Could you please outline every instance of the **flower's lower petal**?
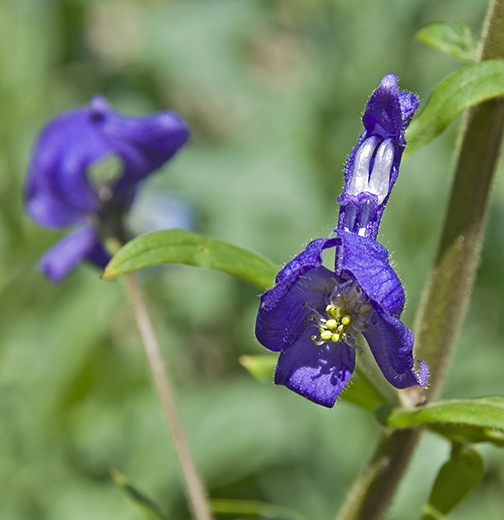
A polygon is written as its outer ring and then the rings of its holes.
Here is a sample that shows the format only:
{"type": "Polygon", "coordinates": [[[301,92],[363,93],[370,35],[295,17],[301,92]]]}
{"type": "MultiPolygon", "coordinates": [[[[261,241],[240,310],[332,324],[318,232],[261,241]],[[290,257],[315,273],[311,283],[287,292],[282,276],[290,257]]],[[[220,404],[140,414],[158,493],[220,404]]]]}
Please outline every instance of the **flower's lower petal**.
{"type": "Polygon", "coordinates": [[[313,321],[309,321],[308,317],[316,310],[320,313],[325,309],[326,299],[334,287],[335,283],[334,273],[321,266],[310,270],[294,280],[293,285],[288,285],[290,279],[285,280],[268,291],[262,296],[256,323],[256,335],[261,344],[272,351],[279,351],[287,349],[295,343],[306,329],[310,329],[309,337],[314,334],[317,330],[313,321]]]}
{"type": "Polygon", "coordinates": [[[94,229],[90,226],[84,226],[71,233],[55,244],[40,260],[37,267],[53,282],[60,282],[75,268],[78,263],[89,256],[100,242],[94,229]]]}
{"type": "Polygon", "coordinates": [[[275,374],[275,383],[284,385],[295,392],[318,404],[328,407],[332,407],[341,391],[349,381],[355,366],[355,350],[344,343],[324,344],[320,346],[314,345],[309,331],[305,331],[294,346],[280,354],[275,374]]]}
{"type": "Polygon", "coordinates": [[[368,298],[374,302],[390,315],[398,317],[402,311],[405,301],[404,291],[397,275],[394,270],[389,264],[387,250],[374,240],[344,231],[337,230],[340,245],[337,249],[336,267],[338,272],[346,273],[355,279],[368,298]]]}
{"type": "Polygon", "coordinates": [[[413,345],[414,341],[412,332],[398,319],[383,313],[374,311],[368,323],[369,327],[363,334],[367,341],[379,367],[387,380],[397,388],[405,388],[417,385],[425,386],[427,382],[428,370],[424,362],[420,361],[420,370],[418,375],[414,369],[413,345]]]}

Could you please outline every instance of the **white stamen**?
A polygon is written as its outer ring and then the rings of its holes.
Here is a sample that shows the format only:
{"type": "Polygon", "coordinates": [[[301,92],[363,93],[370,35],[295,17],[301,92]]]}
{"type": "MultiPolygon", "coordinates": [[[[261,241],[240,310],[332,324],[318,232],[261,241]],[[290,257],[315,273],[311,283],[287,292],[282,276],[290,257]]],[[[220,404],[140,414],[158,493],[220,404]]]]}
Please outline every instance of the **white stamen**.
{"type": "Polygon", "coordinates": [[[390,138],[382,142],[378,148],[369,181],[368,188],[369,193],[376,195],[378,199],[378,204],[381,204],[387,195],[389,190],[390,175],[393,161],[394,159],[394,144],[390,138]]]}
{"type": "Polygon", "coordinates": [[[369,173],[370,163],[378,141],[377,136],[371,136],[362,143],[356,153],[352,178],[348,190],[348,195],[357,195],[368,190],[369,173]]]}

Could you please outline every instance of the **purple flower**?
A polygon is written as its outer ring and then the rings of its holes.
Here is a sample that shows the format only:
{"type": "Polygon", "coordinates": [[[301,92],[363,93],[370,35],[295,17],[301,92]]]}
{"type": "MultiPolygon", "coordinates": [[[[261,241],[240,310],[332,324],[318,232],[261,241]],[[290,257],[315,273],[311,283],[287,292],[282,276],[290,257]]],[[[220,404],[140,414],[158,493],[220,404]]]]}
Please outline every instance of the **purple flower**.
{"type": "Polygon", "coordinates": [[[387,74],[368,102],[363,118],[364,130],[345,167],[345,188],[339,200],[340,206],[339,224],[334,237],[313,240],[304,250],[278,273],[275,286],[262,296],[256,324],[256,336],[265,347],[280,354],[274,380],[320,405],[332,407],[341,391],[349,381],[355,366],[356,337],[359,333],[364,336],[385,378],[395,387],[404,388],[416,385],[426,386],[428,371],[422,360],[418,375],[413,368],[413,333],[399,320],[406,300],[400,280],[390,265],[388,251],[375,240],[383,211],[398,173],[399,164],[405,144],[404,133],[419,103],[413,94],[398,90],[396,75],[387,74]],[[334,271],[322,266],[322,251],[332,248],[335,254],[334,271]]]}
{"type": "Polygon", "coordinates": [[[42,131],[36,144],[25,189],[26,209],[29,215],[43,227],[54,228],[75,227],[74,231],[60,241],[43,256],[38,266],[52,282],[58,282],[65,278],[81,260],[88,260],[100,267],[104,267],[110,258],[103,244],[103,237],[112,237],[123,241],[126,237],[122,218],[132,203],[138,183],[169,160],[189,138],[189,131],[185,123],[173,112],[161,112],[143,116],[126,116],[114,111],[103,97],[94,97],[89,106],[69,111],[52,120],[42,131]],[[104,160],[112,157],[116,159],[119,167],[107,177],[100,179],[93,175],[93,169],[104,160]]]}

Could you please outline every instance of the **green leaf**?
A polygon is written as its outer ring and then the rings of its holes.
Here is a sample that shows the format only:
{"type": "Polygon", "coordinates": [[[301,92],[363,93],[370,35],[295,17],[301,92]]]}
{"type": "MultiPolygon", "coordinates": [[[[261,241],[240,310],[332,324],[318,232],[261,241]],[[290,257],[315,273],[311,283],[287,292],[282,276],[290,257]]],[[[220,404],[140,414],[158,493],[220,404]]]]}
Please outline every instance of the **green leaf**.
{"type": "Polygon", "coordinates": [[[479,455],[472,447],[459,444],[454,444],[452,450],[450,459],[442,466],[436,479],[427,504],[424,507],[424,513],[423,520],[441,520],[457,506],[469,493],[475,489],[482,479],[483,473],[483,464],[479,455]]]}
{"type": "Polygon", "coordinates": [[[272,380],[278,358],[278,355],[271,354],[266,354],[262,355],[242,355],[239,359],[240,364],[257,380],[263,382],[272,380]]]}
{"type": "Polygon", "coordinates": [[[447,77],[434,89],[421,113],[412,122],[406,133],[406,138],[408,145],[405,150],[405,157],[410,155],[417,151],[446,129],[452,120],[463,111],[484,101],[504,95],[504,60],[490,60],[467,66],[447,77]]]}
{"type": "Polygon", "coordinates": [[[499,396],[474,399],[443,401],[411,409],[391,409],[383,408],[377,411],[378,419],[386,426],[392,428],[409,428],[423,425],[445,436],[455,442],[490,442],[500,446],[504,446],[504,396],[499,396]]]}
{"type": "Polygon", "coordinates": [[[274,520],[308,520],[299,513],[283,507],[257,501],[219,499],[211,501],[211,507],[214,513],[221,515],[244,515],[274,520]]]}
{"type": "Polygon", "coordinates": [[[363,372],[356,368],[349,382],[340,395],[340,398],[372,411],[386,404],[387,400],[366,376],[363,372]]]}
{"type": "Polygon", "coordinates": [[[416,38],[420,41],[443,53],[463,61],[476,61],[478,54],[478,38],[468,26],[460,23],[436,22],[425,26],[416,34],[416,38]]]}
{"type": "Polygon", "coordinates": [[[102,277],[106,279],[115,277],[150,266],[169,263],[176,263],[222,271],[242,280],[253,283],[262,289],[267,289],[273,285],[278,268],[274,265],[260,256],[252,252],[219,240],[187,230],[176,229],[154,232],[139,236],[129,242],[116,253],[106,268],[102,277]]]}
{"type": "MultiPolygon", "coordinates": [[[[372,411],[386,404],[386,399],[364,374],[358,369],[356,369],[350,381],[341,394],[340,398],[372,411]]],[[[241,356],[239,360],[242,365],[251,373],[253,377],[260,381],[272,381],[274,372],[278,358],[277,354],[264,354],[266,355],[246,356],[241,356]]]]}
{"type": "Polygon", "coordinates": [[[162,511],[160,507],[151,499],[146,496],[131,485],[128,481],[126,477],[117,471],[113,470],[111,474],[114,481],[126,495],[136,506],[140,511],[146,520],[168,520],[166,515],[162,511]]]}

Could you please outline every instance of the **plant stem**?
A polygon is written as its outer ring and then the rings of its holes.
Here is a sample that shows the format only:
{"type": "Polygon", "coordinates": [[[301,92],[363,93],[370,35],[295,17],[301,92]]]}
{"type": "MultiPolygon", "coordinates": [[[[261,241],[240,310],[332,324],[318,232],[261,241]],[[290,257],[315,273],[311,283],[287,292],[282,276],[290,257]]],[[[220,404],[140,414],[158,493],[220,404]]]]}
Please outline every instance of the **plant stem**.
{"type": "Polygon", "coordinates": [[[382,518],[394,494],[420,436],[420,430],[411,429],[405,430],[386,431],[382,435],[378,445],[371,459],[354,484],[346,501],[336,520],[348,520],[352,519],[375,520],[382,518]]]}
{"type": "MultiPolygon", "coordinates": [[[[465,313],[467,309],[482,245],[483,229],[491,183],[495,171],[504,129],[504,100],[500,98],[485,102],[469,110],[461,133],[452,190],[436,260],[417,320],[416,355],[427,362],[430,372],[430,385],[424,395],[416,398],[432,400],[439,395],[465,313]]],[[[504,59],[504,0],[495,0],[490,6],[483,34],[480,59],[504,59]]]]}
{"type": "MultiPolygon", "coordinates": [[[[469,300],[481,248],[483,227],[489,192],[497,161],[504,128],[504,100],[497,99],[475,106],[468,112],[459,143],[453,185],[434,268],[426,286],[425,297],[417,318],[416,356],[426,361],[430,371],[430,387],[425,393],[414,387],[403,393],[408,404],[415,405],[439,395],[469,300]]],[[[337,520],[379,520],[385,512],[407,467],[421,433],[415,430],[399,430],[393,432],[385,431],[369,464],[357,479],[350,494],[337,520]]],[[[493,0],[490,5],[483,33],[480,59],[504,59],[504,0],[493,0]]]]}
{"type": "Polygon", "coordinates": [[[183,430],[176,406],[172,387],[161,351],[159,343],[150,318],[142,290],[135,272],[125,275],[129,295],[132,305],[134,314],[156,390],[160,399],[169,431],[171,435],[183,478],[183,482],[187,497],[195,520],[212,520],[209,504],[205,490],[197,470],[186,439],[183,430]]]}

